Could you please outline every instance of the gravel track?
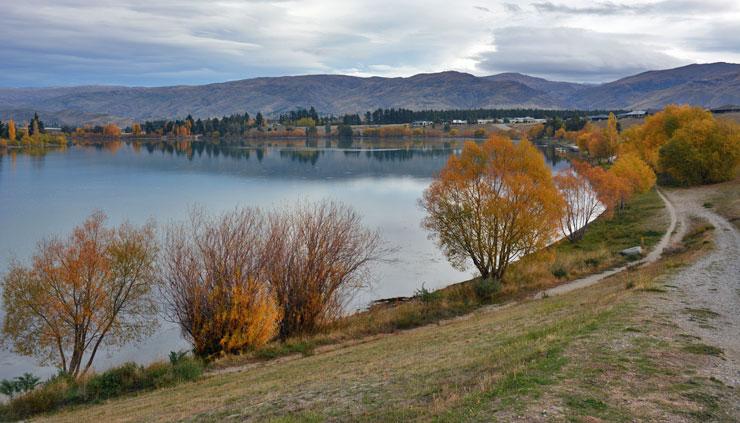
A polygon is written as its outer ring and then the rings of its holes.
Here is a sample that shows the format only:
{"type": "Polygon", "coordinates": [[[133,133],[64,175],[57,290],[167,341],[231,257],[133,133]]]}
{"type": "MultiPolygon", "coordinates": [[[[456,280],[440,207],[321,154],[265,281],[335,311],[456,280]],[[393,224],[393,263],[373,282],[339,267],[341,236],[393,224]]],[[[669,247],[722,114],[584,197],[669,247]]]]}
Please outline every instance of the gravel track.
{"type": "MultiPolygon", "coordinates": [[[[735,392],[740,388],[740,234],[735,226],[726,219],[702,205],[706,197],[712,193],[712,187],[669,191],[667,195],[676,206],[680,224],[679,228],[672,240],[679,241],[687,231],[691,217],[705,220],[714,226],[714,247],[708,254],[669,278],[666,285],[673,290],[672,294],[664,298],[666,309],[673,316],[672,320],[685,332],[699,338],[700,342],[723,349],[722,359],[713,360],[709,368],[703,369],[708,374],[733,387],[735,392]]],[[[740,416],[740,404],[735,403],[735,414],[740,416]]]]}

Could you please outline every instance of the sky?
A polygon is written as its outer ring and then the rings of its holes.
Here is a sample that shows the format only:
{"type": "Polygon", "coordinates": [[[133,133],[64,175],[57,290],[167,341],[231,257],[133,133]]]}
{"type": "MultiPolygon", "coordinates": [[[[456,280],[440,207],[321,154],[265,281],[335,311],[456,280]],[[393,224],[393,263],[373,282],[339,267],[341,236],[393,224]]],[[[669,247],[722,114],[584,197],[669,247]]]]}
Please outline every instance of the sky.
{"type": "Polygon", "coordinates": [[[691,63],[727,62],[740,63],[740,0],[543,1],[334,0],[330,1],[238,0],[0,0],[0,87],[95,85],[153,86],[209,83],[263,76],[310,74],[339,74],[394,77],[450,70],[486,75],[504,72],[519,72],[555,80],[598,83],[649,70],[670,68],[691,63]]]}

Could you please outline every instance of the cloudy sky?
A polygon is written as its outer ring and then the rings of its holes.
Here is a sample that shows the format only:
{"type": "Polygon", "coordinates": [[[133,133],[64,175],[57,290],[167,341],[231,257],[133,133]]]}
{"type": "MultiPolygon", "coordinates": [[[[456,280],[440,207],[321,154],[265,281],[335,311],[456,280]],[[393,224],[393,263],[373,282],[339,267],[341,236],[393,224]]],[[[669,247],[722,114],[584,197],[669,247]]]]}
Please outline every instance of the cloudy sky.
{"type": "Polygon", "coordinates": [[[723,61],[740,63],[740,0],[545,1],[340,0],[329,1],[237,0],[4,0],[0,21],[0,86],[38,86],[90,84],[155,85],[198,84],[253,77],[321,73],[338,73],[362,76],[409,76],[417,73],[456,70],[482,75],[511,71],[568,81],[601,82],[647,70],[673,67],[690,63],[723,61]]]}

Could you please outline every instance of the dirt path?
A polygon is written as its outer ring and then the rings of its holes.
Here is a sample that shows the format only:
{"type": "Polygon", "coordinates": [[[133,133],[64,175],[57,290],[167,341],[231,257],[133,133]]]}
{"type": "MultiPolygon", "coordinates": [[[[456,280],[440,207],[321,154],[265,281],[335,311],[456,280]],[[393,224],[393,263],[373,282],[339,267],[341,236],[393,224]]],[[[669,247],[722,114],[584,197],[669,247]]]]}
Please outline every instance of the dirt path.
{"type": "MultiPolygon", "coordinates": [[[[720,359],[712,360],[708,368],[703,369],[705,373],[718,379],[735,390],[740,389],[740,234],[735,226],[726,219],[703,205],[707,198],[714,194],[712,186],[685,190],[674,190],[667,193],[668,197],[677,207],[680,225],[673,239],[679,241],[689,228],[690,219],[697,218],[705,220],[715,227],[714,234],[714,247],[711,252],[696,262],[671,277],[666,284],[674,294],[661,298],[662,308],[672,315],[672,320],[685,332],[699,339],[697,342],[721,349],[720,359]]],[[[740,416],[740,404],[735,403],[736,411],[740,416]]]]}
{"type": "Polygon", "coordinates": [[[659,188],[657,192],[663,201],[670,216],[670,223],[668,228],[661,239],[650,252],[646,257],[638,261],[616,268],[582,278],[542,291],[534,295],[534,298],[538,299],[543,297],[559,295],[596,284],[604,279],[621,272],[632,266],[639,266],[657,261],[665,249],[670,245],[673,233],[676,228],[678,219],[676,209],[672,203],[659,188]]]}

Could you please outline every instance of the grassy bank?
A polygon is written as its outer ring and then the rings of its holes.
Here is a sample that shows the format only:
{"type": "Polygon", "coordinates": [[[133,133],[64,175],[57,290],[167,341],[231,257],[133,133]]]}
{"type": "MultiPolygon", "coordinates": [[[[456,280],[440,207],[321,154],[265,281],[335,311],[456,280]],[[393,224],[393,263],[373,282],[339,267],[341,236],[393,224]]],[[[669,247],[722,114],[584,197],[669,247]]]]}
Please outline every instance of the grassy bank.
{"type": "Polygon", "coordinates": [[[499,419],[594,421],[630,421],[637,420],[692,421],[723,420],[723,404],[728,401],[729,389],[716,381],[700,377],[692,370],[715,353],[711,348],[699,348],[694,340],[675,331],[669,319],[648,306],[652,297],[665,294],[664,278],[702,252],[712,228],[699,226],[690,233],[684,248],[648,267],[620,274],[592,287],[537,301],[523,301],[507,307],[486,307],[459,318],[326,351],[300,359],[270,361],[240,373],[214,374],[192,383],[49,416],[54,421],[136,420],[140,421],[190,419],[201,421],[220,421],[228,418],[278,422],[339,420],[374,421],[489,421],[499,419]]]}

